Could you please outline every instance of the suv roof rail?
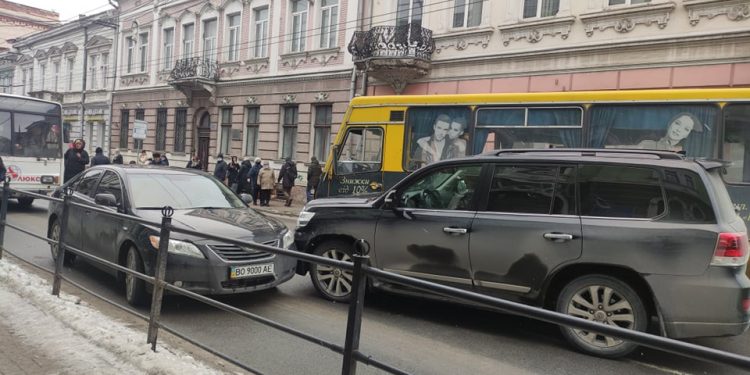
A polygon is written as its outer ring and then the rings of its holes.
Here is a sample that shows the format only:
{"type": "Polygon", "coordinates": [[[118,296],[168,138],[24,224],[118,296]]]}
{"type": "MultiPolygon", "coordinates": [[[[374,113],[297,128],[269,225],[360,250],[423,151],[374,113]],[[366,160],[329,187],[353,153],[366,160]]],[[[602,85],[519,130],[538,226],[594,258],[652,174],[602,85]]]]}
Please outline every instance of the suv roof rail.
{"type": "Polygon", "coordinates": [[[496,150],[483,154],[486,156],[499,156],[503,154],[541,153],[580,153],[581,156],[595,156],[605,154],[617,154],[621,155],[625,154],[634,156],[639,155],[655,157],[659,159],[676,160],[681,160],[685,159],[684,155],[678,152],[666,151],[631,149],[598,149],[576,148],[552,148],[548,149],[510,149],[496,150]]]}

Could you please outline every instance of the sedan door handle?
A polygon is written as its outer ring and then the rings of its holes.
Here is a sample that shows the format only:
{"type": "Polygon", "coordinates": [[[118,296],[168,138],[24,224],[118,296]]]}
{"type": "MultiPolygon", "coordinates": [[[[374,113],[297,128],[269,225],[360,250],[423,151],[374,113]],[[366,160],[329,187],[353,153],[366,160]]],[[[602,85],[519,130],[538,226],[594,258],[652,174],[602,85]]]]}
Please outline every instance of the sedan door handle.
{"type": "Polygon", "coordinates": [[[454,234],[465,234],[469,231],[465,228],[460,228],[448,227],[444,227],[443,230],[445,233],[454,234]]]}
{"type": "Polygon", "coordinates": [[[546,239],[556,241],[561,241],[561,242],[573,240],[574,236],[570,234],[558,233],[544,233],[543,237],[546,239]]]}

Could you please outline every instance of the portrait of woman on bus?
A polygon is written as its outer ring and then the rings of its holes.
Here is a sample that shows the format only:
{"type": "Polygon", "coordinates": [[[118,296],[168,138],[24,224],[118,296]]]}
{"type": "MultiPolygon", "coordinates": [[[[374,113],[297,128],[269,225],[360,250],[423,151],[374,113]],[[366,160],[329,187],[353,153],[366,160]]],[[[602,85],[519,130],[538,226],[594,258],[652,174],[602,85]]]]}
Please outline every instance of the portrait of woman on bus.
{"type": "Polygon", "coordinates": [[[642,140],[637,146],[638,148],[659,150],[672,151],[683,151],[683,142],[693,131],[702,132],[702,126],[699,120],[693,115],[686,112],[682,112],[673,117],[669,122],[664,136],[658,140],[642,140]]]}

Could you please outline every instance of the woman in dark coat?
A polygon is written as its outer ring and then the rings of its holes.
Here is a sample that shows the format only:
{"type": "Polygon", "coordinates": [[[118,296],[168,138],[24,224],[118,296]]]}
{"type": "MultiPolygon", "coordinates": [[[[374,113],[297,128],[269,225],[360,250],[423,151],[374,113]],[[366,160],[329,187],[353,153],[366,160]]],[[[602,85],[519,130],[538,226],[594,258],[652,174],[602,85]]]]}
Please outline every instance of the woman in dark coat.
{"type": "Polygon", "coordinates": [[[75,176],[85,170],[86,167],[89,163],[89,156],[85,149],[85,141],[82,139],[76,139],[72,148],[69,148],[64,155],[64,164],[65,168],[64,173],[64,182],[68,181],[75,176]]]}
{"type": "Polygon", "coordinates": [[[249,158],[245,158],[241,164],[238,174],[238,180],[237,193],[240,194],[244,193],[248,194],[252,194],[251,184],[248,179],[249,173],[252,167],[252,163],[249,158]]]}
{"type": "Polygon", "coordinates": [[[228,165],[227,173],[228,183],[230,187],[234,192],[238,192],[238,179],[239,175],[240,165],[237,161],[237,156],[231,156],[230,162],[228,165]]]}

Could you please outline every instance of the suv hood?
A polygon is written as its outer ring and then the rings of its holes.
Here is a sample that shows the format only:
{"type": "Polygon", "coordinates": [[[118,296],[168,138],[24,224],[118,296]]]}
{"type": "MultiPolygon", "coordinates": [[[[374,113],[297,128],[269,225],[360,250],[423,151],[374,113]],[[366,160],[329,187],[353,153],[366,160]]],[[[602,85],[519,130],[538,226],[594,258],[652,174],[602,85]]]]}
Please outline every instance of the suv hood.
{"type": "Polygon", "coordinates": [[[374,195],[371,195],[351,197],[320,198],[311,201],[306,204],[304,210],[308,210],[320,207],[369,207],[377,198],[381,196],[379,193],[374,195]]]}
{"type": "MultiPolygon", "coordinates": [[[[257,237],[260,241],[275,238],[284,231],[285,226],[277,220],[265,216],[249,208],[222,208],[218,209],[197,209],[175,210],[172,219],[173,226],[181,228],[239,240],[251,240],[257,237]]],[[[144,219],[159,222],[162,216],[160,210],[139,210],[136,214],[144,219]]],[[[180,233],[179,237],[197,237],[180,233]]]]}

